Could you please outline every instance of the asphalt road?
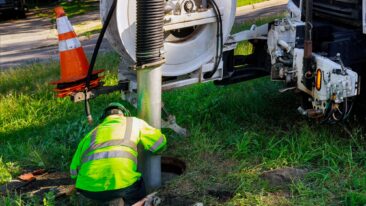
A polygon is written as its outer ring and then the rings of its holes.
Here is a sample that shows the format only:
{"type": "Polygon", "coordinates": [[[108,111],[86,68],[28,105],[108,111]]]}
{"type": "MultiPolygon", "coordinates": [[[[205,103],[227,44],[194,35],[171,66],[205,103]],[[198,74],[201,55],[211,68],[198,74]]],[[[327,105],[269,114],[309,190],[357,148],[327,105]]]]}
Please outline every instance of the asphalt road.
{"type": "MultiPolygon", "coordinates": [[[[50,21],[50,19],[43,19],[33,16],[24,20],[14,20],[0,23],[0,69],[15,67],[29,63],[49,61],[58,59],[57,34],[50,21]]],[[[283,0],[272,0],[270,1],[248,6],[238,8],[237,13],[236,22],[241,23],[260,17],[275,15],[285,10],[287,1],[283,0]]],[[[98,35],[94,35],[89,38],[81,37],[81,42],[87,54],[92,54],[98,35]]],[[[99,20],[99,15],[97,11],[92,13],[71,19],[71,23],[74,24],[82,22],[86,20],[99,20]]],[[[107,40],[105,39],[101,47],[100,52],[110,51],[112,49],[107,40]]]]}
{"type": "MultiPolygon", "coordinates": [[[[28,18],[23,20],[12,20],[0,23],[0,69],[14,67],[29,63],[49,61],[58,59],[58,46],[57,33],[50,19],[45,18],[43,19],[32,15],[28,18]]],[[[91,22],[99,21],[99,12],[93,12],[86,15],[76,17],[70,20],[73,25],[84,22],[91,22]]],[[[87,53],[92,53],[97,39],[97,35],[92,35],[90,38],[84,37],[79,38],[81,41],[84,48],[87,53]]],[[[103,52],[111,49],[107,41],[104,41],[100,51],[103,52]]]]}

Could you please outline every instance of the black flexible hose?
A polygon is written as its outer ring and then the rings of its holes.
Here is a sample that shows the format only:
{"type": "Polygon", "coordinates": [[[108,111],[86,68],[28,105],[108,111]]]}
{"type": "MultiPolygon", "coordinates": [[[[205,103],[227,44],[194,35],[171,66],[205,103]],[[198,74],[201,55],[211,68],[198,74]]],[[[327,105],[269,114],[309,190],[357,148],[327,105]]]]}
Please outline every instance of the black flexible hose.
{"type": "Polygon", "coordinates": [[[325,113],[328,113],[326,117],[319,123],[322,124],[328,124],[332,123],[330,121],[330,119],[334,113],[335,112],[333,108],[332,109],[333,103],[330,103],[330,107],[328,111],[325,113]]]}
{"type": "Polygon", "coordinates": [[[136,15],[136,65],[140,66],[148,64],[152,64],[161,61],[163,58],[161,54],[161,50],[164,46],[164,34],[163,30],[164,22],[164,12],[165,0],[137,0],[136,3],[137,8],[136,15]]]}
{"type": "Polygon", "coordinates": [[[329,111],[329,113],[324,120],[321,121],[320,124],[331,124],[330,118],[331,118],[335,111],[332,109],[329,111]]]}
{"type": "Polygon", "coordinates": [[[355,102],[355,100],[354,99],[350,100],[352,101],[351,105],[348,110],[347,114],[344,116],[344,120],[347,120],[351,113],[352,113],[355,102]]]}
{"type": "Polygon", "coordinates": [[[217,20],[217,31],[218,35],[217,40],[218,38],[217,45],[217,49],[216,53],[215,60],[214,70],[205,74],[204,77],[206,79],[212,78],[212,77],[217,71],[222,57],[223,51],[223,33],[222,22],[221,13],[218,6],[215,1],[216,0],[210,0],[210,2],[212,6],[214,9],[217,20]]]}
{"type": "Polygon", "coordinates": [[[215,59],[214,70],[205,74],[204,77],[205,79],[209,79],[210,78],[217,72],[220,62],[222,55],[223,47],[223,43],[222,24],[221,13],[215,1],[216,0],[210,0],[210,3],[212,7],[214,10],[217,21],[217,35],[216,50],[215,59]]]}
{"type": "MultiPolygon", "coordinates": [[[[216,7],[214,6],[212,2],[210,2],[211,5],[214,10],[217,23],[216,24],[216,46],[215,61],[214,68],[216,68],[216,65],[218,60],[220,49],[220,23],[219,12],[218,12],[216,7]]],[[[213,1],[215,0],[211,0],[213,1]]]]}
{"type": "Polygon", "coordinates": [[[95,47],[93,53],[89,67],[88,72],[86,79],[85,90],[85,112],[87,116],[89,124],[92,124],[93,120],[91,114],[89,102],[87,96],[89,89],[92,75],[96,60],[101,45],[106,31],[117,5],[117,0],[113,0],[113,2],[103,26],[99,36],[95,47]]]}
{"type": "Polygon", "coordinates": [[[95,64],[98,53],[106,31],[112,17],[115,10],[117,4],[117,0],[113,0],[113,3],[109,11],[106,19],[104,23],[101,31],[99,36],[95,47],[93,53],[88,71],[88,74],[86,80],[86,88],[89,88],[92,74],[95,64]]]}

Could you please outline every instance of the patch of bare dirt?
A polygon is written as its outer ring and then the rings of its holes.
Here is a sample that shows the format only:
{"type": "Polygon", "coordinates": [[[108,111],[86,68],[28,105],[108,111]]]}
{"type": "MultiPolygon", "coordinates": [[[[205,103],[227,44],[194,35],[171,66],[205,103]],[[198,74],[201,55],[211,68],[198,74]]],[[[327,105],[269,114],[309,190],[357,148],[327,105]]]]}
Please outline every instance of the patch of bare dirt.
{"type": "Polygon", "coordinates": [[[0,187],[1,195],[5,195],[17,193],[20,194],[25,194],[28,196],[36,196],[43,197],[45,193],[52,191],[56,196],[56,198],[66,195],[70,191],[73,186],[73,182],[70,178],[68,173],[60,172],[47,172],[40,175],[35,176],[35,178],[27,182],[26,181],[14,180],[0,187]]]}

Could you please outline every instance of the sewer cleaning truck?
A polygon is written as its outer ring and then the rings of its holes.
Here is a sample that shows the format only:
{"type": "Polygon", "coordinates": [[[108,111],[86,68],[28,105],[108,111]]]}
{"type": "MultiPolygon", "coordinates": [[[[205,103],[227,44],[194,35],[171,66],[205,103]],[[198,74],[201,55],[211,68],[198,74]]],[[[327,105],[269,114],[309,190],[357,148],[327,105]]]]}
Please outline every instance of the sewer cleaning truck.
{"type": "MultiPolygon", "coordinates": [[[[224,86],[270,75],[270,80],[283,82],[283,88],[280,92],[294,92],[303,98],[303,103],[297,108],[300,113],[319,122],[331,124],[344,121],[349,118],[355,104],[365,99],[365,85],[361,78],[365,76],[366,54],[366,0],[290,0],[287,7],[288,11],[283,17],[262,25],[253,25],[247,30],[231,34],[236,15],[236,0],[100,0],[100,10],[103,26],[87,71],[73,82],[58,82],[57,90],[63,92],[60,96],[70,96],[74,102],[85,102],[87,116],[91,120],[89,100],[99,95],[121,90],[123,98],[136,106],[140,117],[144,119],[156,128],[165,127],[184,134],[185,130],[175,123],[174,115],[166,115],[168,118],[162,120],[162,111],[165,112],[161,99],[162,91],[173,89],[200,83],[213,82],[218,86],[224,86]],[[104,36],[121,57],[121,63],[118,73],[118,85],[108,87],[98,82],[98,72],[93,70],[99,48],[104,36]],[[235,55],[234,50],[244,41],[249,42],[253,48],[250,55],[235,55]]],[[[150,177],[159,173],[159,167],[150,167],[143,175],[150,177]]],[[[160,183],[152,178],[146,178],[148,187],[156,187],[160,183]]],[[[144,165],[160,165],[159,162],[145,157],[144,165]]],[[[67,51],[67,42],[64,46],[67,51]]]]}
{"type": "MultiPolygon", "coordinates": [[[[279,92],[290,91],[295,91],[304,98],[304,103],[297,110],[302,114],[323,123],[336,123],[346,119],[350,116],[354,103],[361,99],[364,84],[361,84],[366,58],[366,1],[358,0],[326,0],[316,1],[294,0],[288,2],[288,14],[284,17],[263,25],[253,25],[250,29],[234,34],[230,33],[234,24],[236,9],[236,0],[165,0],[164,5],[160,5],[161,15],[156,21],[161,23],[162,39],[161,48],[154,48],[160,62],[162,85],[162,90],[167,90],[198,83],[213,82],[217,85],[228,85],[270,75],[272,81],[280,81],[284,83],[284,88],[279,92]],[[234,55],[234,50],[241,41],[249,41],[253,47],[253,52],[248,55],[234,55]]],[[[107,31],[107,37],[110,43],[121,56],[123,63],[119,71],[119,80],[128,82],[128,88],[125,92],[125,97],[132,102],[136,102],[136,95],[139,85],[136,65],[141,55],[137,54],[138,50],[148,50],[152,48],[138,48],[142,43],[151,40],[150,45],[157,45],[156,35],[140,32],[138,28],[140,18],[144,13],[143,3],[138,0],[118,1],[107,31]]],[[[105,20],[113,1],[101,0],[101,16],[105,20]]],[[[151,1],[153,7],[161,1],[151,1]]],[[[150,20],[151,25],[159,24],[150,20]]],[[[146,21],[139,24],[146,26],[146,21]]]]}
{"type": "MultiPolygon", "coordinates": [[[[300,113],[321,123],[335,123],[344,121],[350,116],[355,104],[362,102],[365,96],[363,91],[366,84],[361,81],[365,73],[363,68],[366,62],[366,0],[290,0],[287,7],[288,11],[284,16],[262,25],[253,25],[247,30],[231,34],[236,15],[236,0],[134,0],[120,1],[100,0],[100,9],[103,28],[89,67],[85,63],[87,74],[78,76],[76,83],[70,82],[57,86],[58,91],[67,91],[59,96],[71,96],[74,102],[84,101],[87,108],[89,99],[99,95],[115,91],[122,91],[124,99],[136,106],[160,126],[161,122],[161,92],[163,91],[199,83],[212,82],[220,87],[269,75],[272,81],[282,81],[284,86],[279,92],[294,91],[302,97],[303,103],[297,108],[300,113]],[[122,62],[118,72],[119,84],[111,87],[104,87],[96,81],[95,74],[100,72],[93,71],[96,57],[104,34],[116,52],[120,54],[122,62]],[[251,55],[235,55],[234,51],[243,40],[253,45],[251,55]],[[155,114],[147,115],[156,110],[155,114]]],[[[174,118],[170,118],[163,126],[182,131],[175,123],[174,118]]],[[[90,119],[89,108],[85,109],[90,119]]]]}

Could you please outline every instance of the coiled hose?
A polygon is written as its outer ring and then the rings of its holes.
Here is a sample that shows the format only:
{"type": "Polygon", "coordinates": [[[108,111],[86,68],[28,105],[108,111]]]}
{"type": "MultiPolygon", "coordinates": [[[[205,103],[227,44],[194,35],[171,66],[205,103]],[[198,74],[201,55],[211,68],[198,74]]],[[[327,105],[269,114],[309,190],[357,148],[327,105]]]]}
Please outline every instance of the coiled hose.
{"type": "Polygon", "coordinates": [[[164,37],[164,33],[163,29],[164,21],[164,15],[165,0],[137,0],[137,11],[136,48],[136,55],[137,67],[139,67],[148,64],[153,64],[162,61],[163,59],[161,52],[162,47],[163,49],[164,37]]]}

